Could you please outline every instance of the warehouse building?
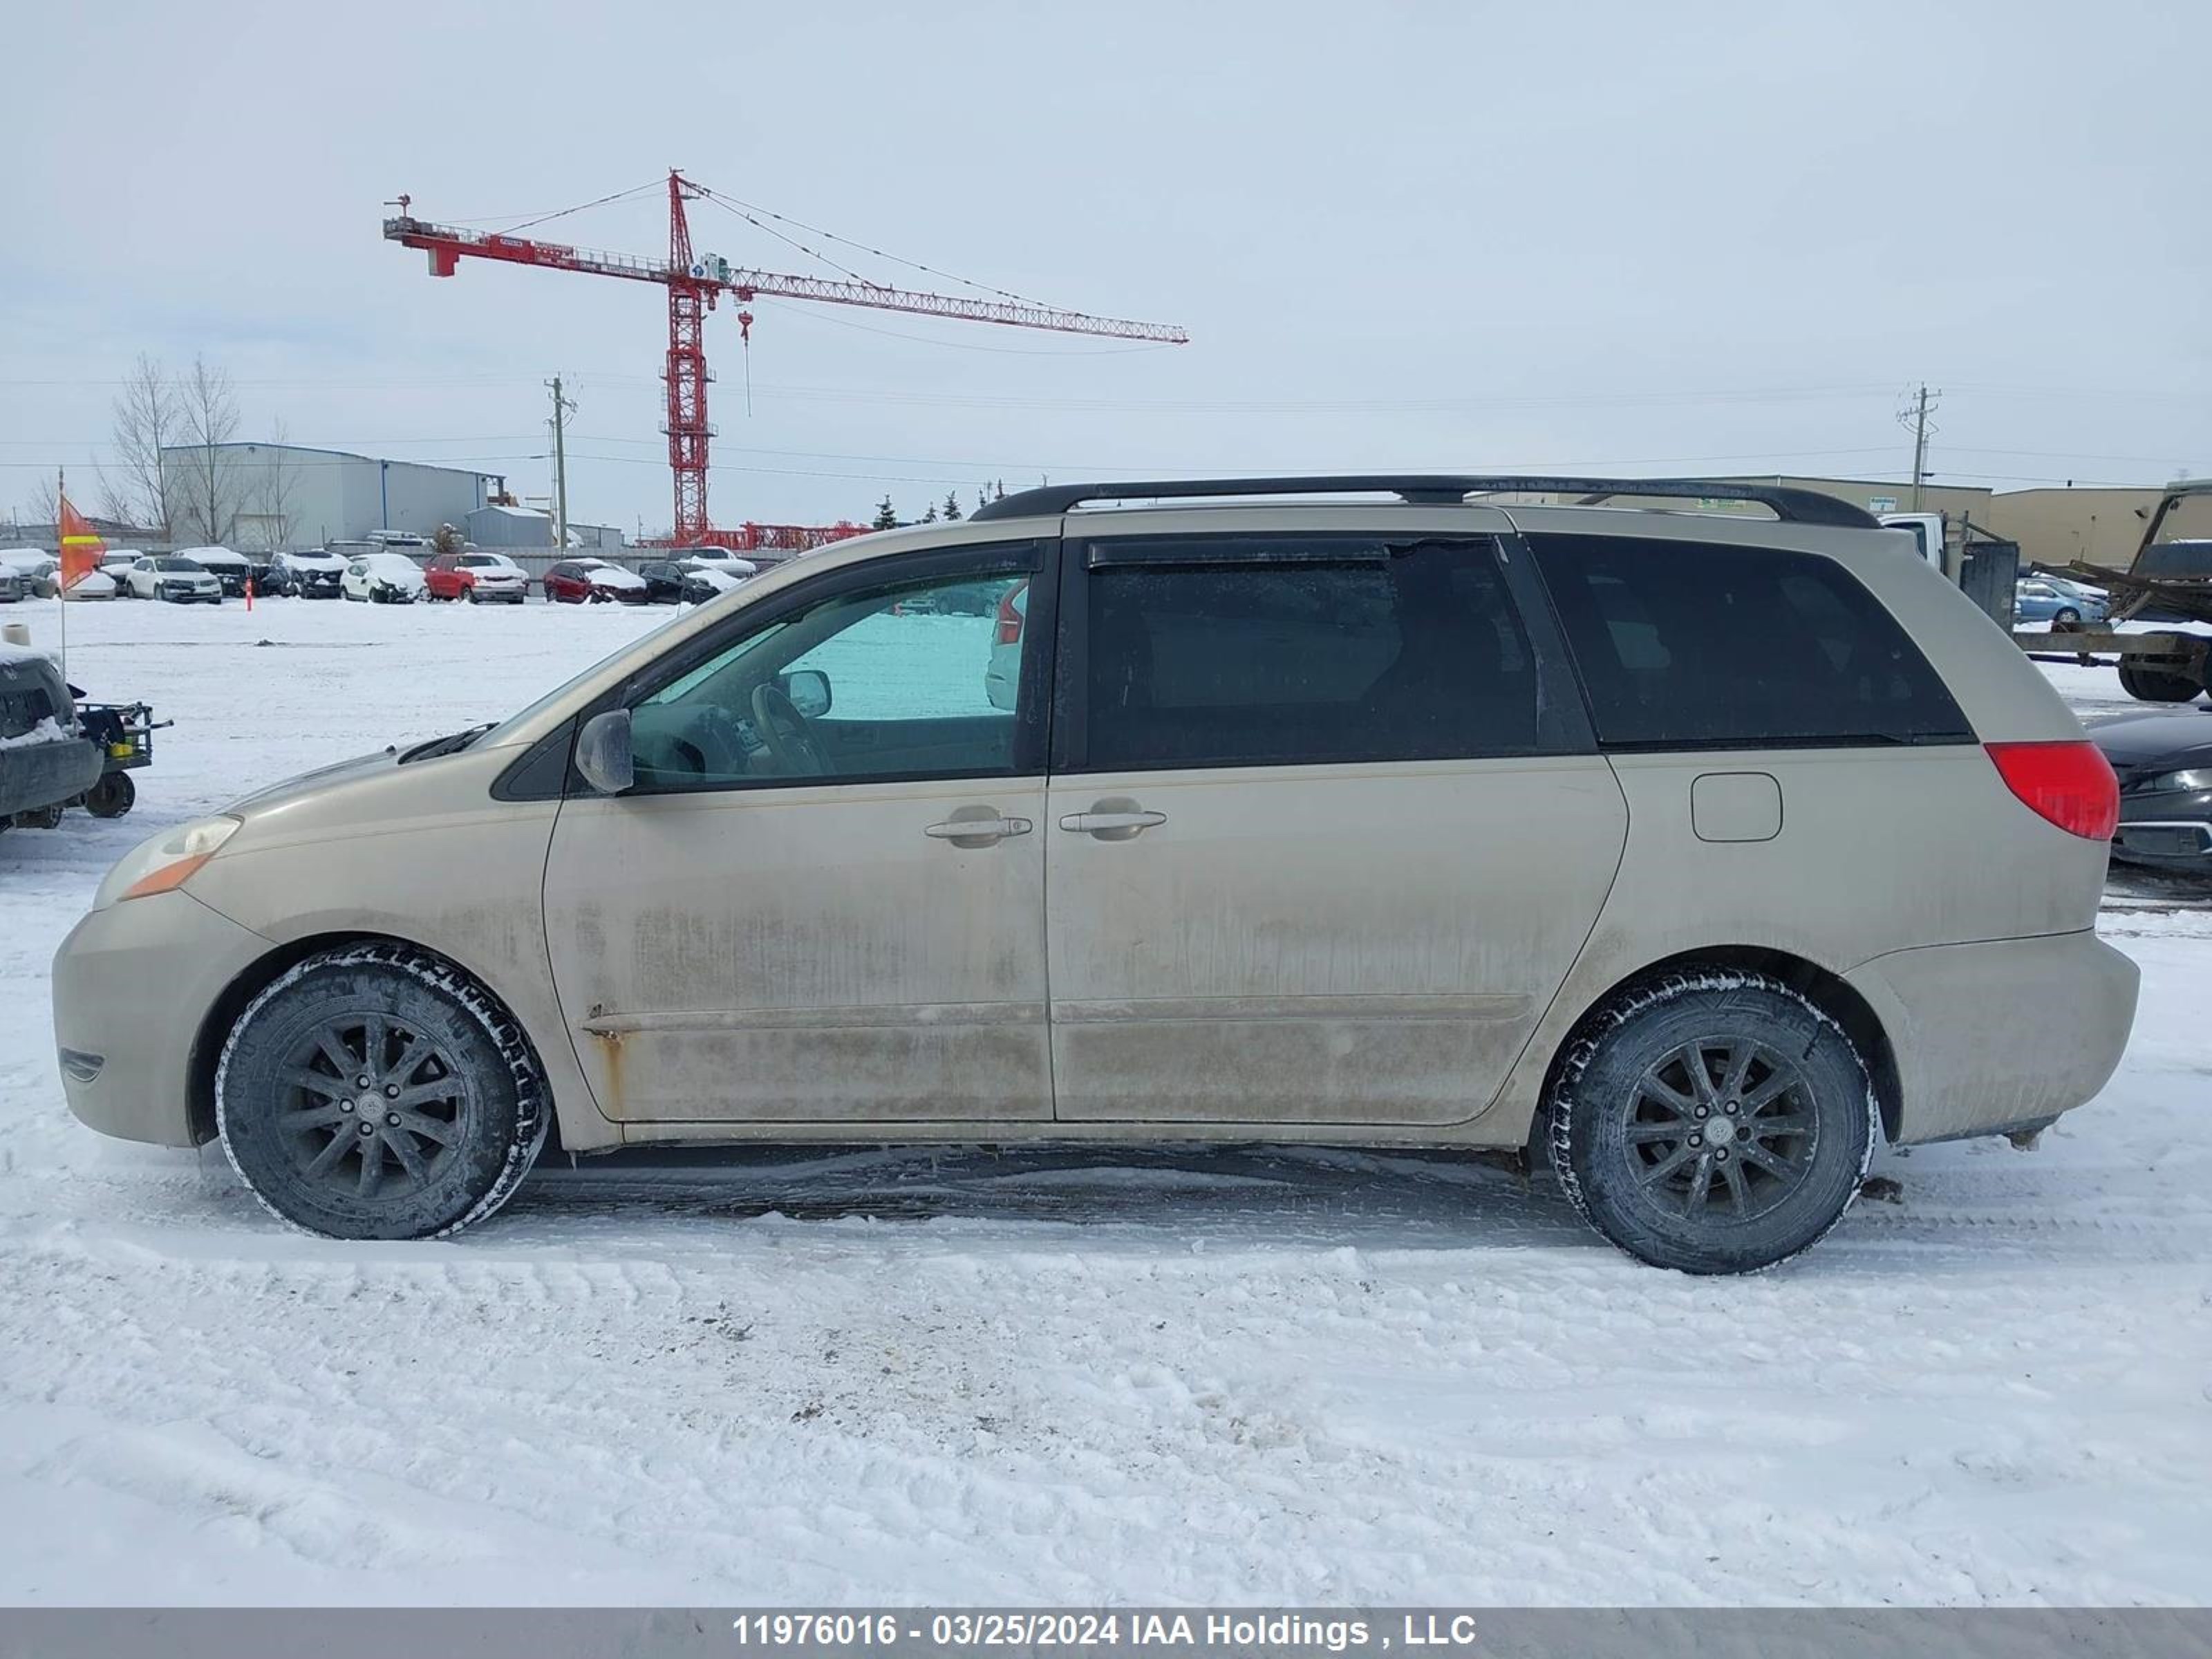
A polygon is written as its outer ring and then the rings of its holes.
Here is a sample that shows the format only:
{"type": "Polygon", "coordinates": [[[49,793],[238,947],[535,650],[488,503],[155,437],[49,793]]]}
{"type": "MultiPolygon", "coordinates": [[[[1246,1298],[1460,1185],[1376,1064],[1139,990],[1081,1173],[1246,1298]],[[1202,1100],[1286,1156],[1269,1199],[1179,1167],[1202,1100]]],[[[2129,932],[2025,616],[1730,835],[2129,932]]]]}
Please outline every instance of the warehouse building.
{"type": "MultiPolygon", "coordinates": [[[[2061,568],[2079,562],[2123,571],[2130,567],[2148,521],[2164,493],[2160,487],[2044,487],[1999,492],[1985,487],[1924,482],[1917,495],[1909,483],[1770,474],[1731,476],[1717,483],[1794,488],[1830,496],[1875,514],[1918,511],[1943,514],[1954,565],[1968,525],[1984,535],[2018,544],[2020,566],[2061,568]]],[[[2161,539],[2212,539],[2212,499],[2199,498],[2177,510],[2161,528],[2161,539]]],[[[1763,508],[1717,500],[1669,501],[1680,509],[1761,514],[1763,508]]],[[[1551,495],[1522,494],[1498,499],[1533,503],[1556,499],[1551,495]]]]}
{"type": "MultiPolygon", "coordinates": [[[[495,501],[470,512],[465,521],[454,520],[471,542],[482,548],[512,551],[520,550],[553,550],[556,543],[551,515],[543,510],[495,501]]],[[[623,538],[618,528],[572,522],[568,526],[569,547],[596,554],[611,555],[623,549],[623,538]]]]}
{"type": "Polygon", "coordinates": [[[472,514],[504,492],[504,479],[496,475],[291,445],[232,443],[163,449],[161,467],[174,514],[173,535],[178,543],[211,543],[246,549],[305,548],[388,531],[433,537],[444,525],[463,526],[472,514]]]}

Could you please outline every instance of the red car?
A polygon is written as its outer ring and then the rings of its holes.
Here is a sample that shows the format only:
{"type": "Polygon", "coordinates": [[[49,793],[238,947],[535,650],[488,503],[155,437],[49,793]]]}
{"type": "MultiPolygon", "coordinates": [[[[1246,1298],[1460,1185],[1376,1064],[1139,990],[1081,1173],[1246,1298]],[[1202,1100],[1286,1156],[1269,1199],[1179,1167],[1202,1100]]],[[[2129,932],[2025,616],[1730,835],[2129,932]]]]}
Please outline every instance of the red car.
{"type": "Polygon", "coordinates": [[[514,560],[501,554],[470,550],[437,555],[425,567],[425,584],[431,600],[447,601],[465,599],[471,603],[498,601],[521,604],[526,596],[527,575],[514,560]]]}
{"type": "Polygon", "coordinates": [[[558,562],[547,570],[542,582],[547,600],[562,603],[616,602],[642,605],[650,599],[647,583],[635,572],[599,558],[581,558],[558,562]]]}

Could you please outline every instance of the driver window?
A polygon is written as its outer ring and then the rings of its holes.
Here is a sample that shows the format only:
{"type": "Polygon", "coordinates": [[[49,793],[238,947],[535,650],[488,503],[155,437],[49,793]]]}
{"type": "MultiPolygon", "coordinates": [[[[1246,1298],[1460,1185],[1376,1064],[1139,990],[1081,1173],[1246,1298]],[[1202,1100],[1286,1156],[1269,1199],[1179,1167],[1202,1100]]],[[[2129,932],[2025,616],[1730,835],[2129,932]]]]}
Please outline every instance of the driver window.
{"type": "Polygon", "coordinates": [[[1027,574],[1006,570],[907,580],[838,594],[747,635],[632,707],[632,750],[639,793],[807,782],[1004,775],[1014,772],[1027,641],[1027,574]]]}

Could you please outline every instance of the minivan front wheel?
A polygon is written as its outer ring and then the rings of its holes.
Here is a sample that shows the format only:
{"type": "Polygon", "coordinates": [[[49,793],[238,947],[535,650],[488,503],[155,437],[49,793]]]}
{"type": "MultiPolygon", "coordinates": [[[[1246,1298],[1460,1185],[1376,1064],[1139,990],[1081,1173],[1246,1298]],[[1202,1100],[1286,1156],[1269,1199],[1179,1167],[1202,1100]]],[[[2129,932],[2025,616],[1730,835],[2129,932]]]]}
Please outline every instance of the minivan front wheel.
{"type": "Polygon", "coordinates": [[[1863,1181],[1877,1134],[1878,1111],[1864,1064],[1840,1026],[1797,992],[1765,975],[1717,969],[1672,975],[1623,993],[1591,1019],[1562,1066],[1548,1105],[1552,1163],[1574,1207],[1608,1241],[1644,1262],[1696,1273],[1741,1273],[1771,1266],[1811,1246],[1839,1220],[1863,1181]]]}
{"type": "Polygon", "coordinates": [[[281,975],[246,1006],[227,1040],[215,1076],[218,1133],[233,1166],[264,1205],[282,1218],[313,1232],[344,1238],[410,1239],[449,1234],[496,1211],[529,1170],[547,1133],[550,1108],[536,1058],[517,1023],[481,986],[447,961],[399,944],[372,944],[341,947],[311,956],[281,975]]]}

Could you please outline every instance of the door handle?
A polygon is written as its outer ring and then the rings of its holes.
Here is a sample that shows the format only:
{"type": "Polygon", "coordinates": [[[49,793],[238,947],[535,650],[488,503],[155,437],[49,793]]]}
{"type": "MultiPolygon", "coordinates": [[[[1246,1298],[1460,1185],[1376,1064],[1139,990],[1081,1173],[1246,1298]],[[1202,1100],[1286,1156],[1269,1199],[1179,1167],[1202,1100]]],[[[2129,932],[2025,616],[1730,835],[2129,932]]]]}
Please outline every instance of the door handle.
{"type": "Polygon", "coordinates": [[[989,807],[957,809],[951,819],[926,826],[924,835],[965,848],[979,848],[991,846],[1004,839],[1030,833],[1034,824],[1026,818],[1001,816],[989,807]]]}
{"type": "Polygon", "coordinates": [[[1133,809],[1098,810],[1066,815],[1058,820],[1061,830],[1088,834],[1101,841],[1124,841],[1134,838],[1145,830],[1164,823],[1168,820],[1163,812],[1133,809]]]}

